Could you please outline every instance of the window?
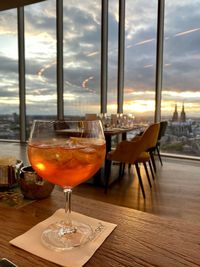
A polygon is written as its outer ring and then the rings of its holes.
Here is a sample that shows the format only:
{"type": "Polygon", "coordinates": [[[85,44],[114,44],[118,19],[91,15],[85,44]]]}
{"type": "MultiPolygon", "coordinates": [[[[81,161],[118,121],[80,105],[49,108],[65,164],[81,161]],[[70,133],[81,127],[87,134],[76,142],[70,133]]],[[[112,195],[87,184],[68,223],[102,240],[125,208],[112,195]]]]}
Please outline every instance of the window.
{"type": "Polygon", "coordinates": [[[169,153],[196,156],[200,156],[200,122],[199,118],[200,110],[200,88],[199,90],[200,80],[199,70],[200,62],[200,48],[199,44],[200,36],[200,14],[199,9],[200,1],[178,1],[167,0],[165,8],[165,31],[164,54],[163,90],[162,93],[162,119],[167,119],[169,123],[166,135],[162,145],[162,151],[169,153]]]}
{"type": "Polygon", "coordinates": [[[68,0],[64,2],[64,112],[65,116],[70,115],[84,115],[87,113],[100,113],[100,63],[101,41],[101,0],[89,0],[85,1],[79,0],[68,0]]]}
{"type": "Polygon", "coordinates": [[[56,62],[56,0],[50,0],[31,5],[25,7],[25,50],[26,72],[26,109],[27,115],[54,115],[56,118],[57,108],[56,62]]]}
{"type": "MultiPolygon", "coordinates": [[[[163,80],[163,85],[161,107],[161,119],[169,121],[167,131],[161,147],[162,152],[172,153],[182,155],[200,156],[200,91],[199,87],[200,81],[199,69],[200,53],[199,41],[200,37],[200,16],[199,8],[200,0],[192,1],[178,1],[166,0],[165,5],[165,24],[163,80]]],[[[87,113],[100,113],[101,93],[100,87],[101,57],[101,0],[63,0],[63,29],[64,89],[64,116],[83,116],[87,113]]],[[[124,94],[123,113],[134,114],[136,122],[152,122],[154,118],[155,101],[157,10],[158,1],[138,0],[126,0],[125,21],[125,43],[124,94]]],[[[56,0],[49,0],[24,7],[25,27],[25,67],[26,111],[28,126],[36,116],[57,118],[57,71],[56,0]]],[[[20,125],[24,118],[19,123],[19,110],[23,110],[23,98],[19,99],[17,9],[2,11],[0,15],[1,22],[0,43],[0,71],[1,79],[0,86],[1,101],[0,112],[1,128],[0,139],[24,139],[24,135],[19,135],[20,125]]],[[[119,1],[110,0],[108,14],[108,77],[107,110],[109,114],[117,112],[118,39],[119,1]]]]}
{"type": "Polygon", "coordinates": [[[157,1],[153,0],[154,1],[142,0],[138,1],[126,0],[126,12],[125,55],[124,86],[124,108],[123,106],[124,113],[132,113],[138,121],[152,121],[153,119],[155,107],[155,73],[156,51],[156,41],[157,19],[157,1]]]}
{"type": "Polygon", "coordinates": [[[19,139],[19,106],[18,71],[18,58],[17,35],[17,11],[13,9],[8,11],[2,11],[0,14],[0,29],[1,27],[0,34],[0,90],[0,139],[12,139],[14,140],[19,139]]]}

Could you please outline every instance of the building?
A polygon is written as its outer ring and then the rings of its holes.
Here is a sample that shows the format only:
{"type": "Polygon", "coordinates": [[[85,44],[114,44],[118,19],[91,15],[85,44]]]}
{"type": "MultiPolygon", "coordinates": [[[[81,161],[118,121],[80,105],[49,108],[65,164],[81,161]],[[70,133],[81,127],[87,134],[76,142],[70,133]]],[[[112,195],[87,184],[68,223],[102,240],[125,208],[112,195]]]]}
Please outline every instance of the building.
{"type": "Polygon", "coordinates": [[[175,108],[172,118],[172,122],[186,122],[186,115],[184,107],[184,104],[182,105],[182,109],[180,114],[180,118],[178,115],[177,106],[177,104],[175,104],[175,108]]]}
{"type": "Polygon", "coordinates": [[[175,108],[172,118],[172,122],[178,122],[178,117],[177,104],[175,104],[175,108]]]}
{"type": "Polygon", "coordinates": [[[182,106],[182,110],[180,116],[180,122],[186,122],[186,114],[184,110],[184,103],[182,106]]]}

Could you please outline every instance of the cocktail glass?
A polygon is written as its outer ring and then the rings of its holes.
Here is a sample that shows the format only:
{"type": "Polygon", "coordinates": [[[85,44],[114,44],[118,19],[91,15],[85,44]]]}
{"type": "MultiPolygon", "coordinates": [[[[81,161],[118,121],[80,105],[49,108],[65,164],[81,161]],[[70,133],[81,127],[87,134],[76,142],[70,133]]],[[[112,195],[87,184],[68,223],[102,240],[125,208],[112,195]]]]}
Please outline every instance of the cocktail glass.
{"type": "Polygon", "coordinates": [[[91,121],[42,121],[36,120],[33,124],[28,144],[28,158],[33,168],[37,173],[38,175],[52,183],[62,187],[64,192],[66,201],[65,206],[65,219],[61,221],[51,224],[42,234],[42,242],[48,247],[57,251],[62,251],[83,245],[89,241],[93,234],[92,228],[87,224],[77,221],[73,221],[70,216],[71,212],[71,199],[72,189],[76,186],[92,177],[96,173],[103,163],[105,156],[105,141],[104,134],[101,122],[99,120],[91,121]]]}

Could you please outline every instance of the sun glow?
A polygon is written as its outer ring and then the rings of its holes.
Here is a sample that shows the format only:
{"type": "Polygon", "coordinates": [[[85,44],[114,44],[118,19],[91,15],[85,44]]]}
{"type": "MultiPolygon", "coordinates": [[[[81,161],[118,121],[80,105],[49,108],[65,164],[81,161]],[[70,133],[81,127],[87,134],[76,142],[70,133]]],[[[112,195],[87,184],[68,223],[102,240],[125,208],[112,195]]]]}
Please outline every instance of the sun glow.
{"type": "Polygon", "coordinates": [[[47,101],[56,100],[56,95],[54,94],[50,95],[27,95],[27,103],[39,102],[43,101],[47,101]]]}
{"type": "Polygon", "coordinates": [[[8,106],[8,102],[9,104],[10,105],[19,105],[19,99],[16,97],[11,97],[13,98],[9,97],[1,97],[0,100],[0,105],[1,103],[3,107],[3,105],[8,106]]]}
{"type": "Polygon", "coordinates": [[[164,91],[166,90],[162,91],[162,95],[165,96],[175,97],[179,97],[183,99],[192,98],[200,98],[200,92],[198,91],[186,91],[182,92],[174,91],[164,91]]]}
{"type": "Polygon", "coordinates": [[[70,101],[75,100],[77,98],[76,95],[69,93],[64,93],[64,99],[70,101]]]}
{"type": "Polygon", "coordinates": [[[134,113],[138,113],[153,112],[155,108],[155,101],[151,100],[137,100],[133,101],[126,101],[124,104],[124,110],[130,111],[130,112],[134,113]]]}

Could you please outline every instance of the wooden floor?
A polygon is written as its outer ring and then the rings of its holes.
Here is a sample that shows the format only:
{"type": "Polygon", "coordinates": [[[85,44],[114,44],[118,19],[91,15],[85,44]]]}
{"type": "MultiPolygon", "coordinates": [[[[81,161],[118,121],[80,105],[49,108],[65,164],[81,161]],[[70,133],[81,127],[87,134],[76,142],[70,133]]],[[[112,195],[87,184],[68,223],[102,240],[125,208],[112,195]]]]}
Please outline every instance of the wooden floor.
{"type": "MultiPolygon", "coordinates": [[[[140,189],[138,183],[137,175],[134,175],[134,171],[133,166],[129,172],[126,168],[124,177],[111,185],[106,195],[104,192],[104,188],[99,186],[98,187],[90,184],[84,184],[77,186],[74,190],[74,194],[98,200],[139,210],[159,215],[177,218],[195,223],[200,223],[200,161],[184,160],[169,158],[163,158],[163,167],[157,160],[157,175],[155,181],[152,182],[152,189],[150,189],[144,172],[141,166],[146,196],[146,200],[144,200],[140,189]]],[[[0,156],[8,156],[12,155],[17,157],[19,159],[23,159],[25,165],[29,164],[26,155],[26,147],[18,144],[4,143],[0,143],[0,156]]]]}

